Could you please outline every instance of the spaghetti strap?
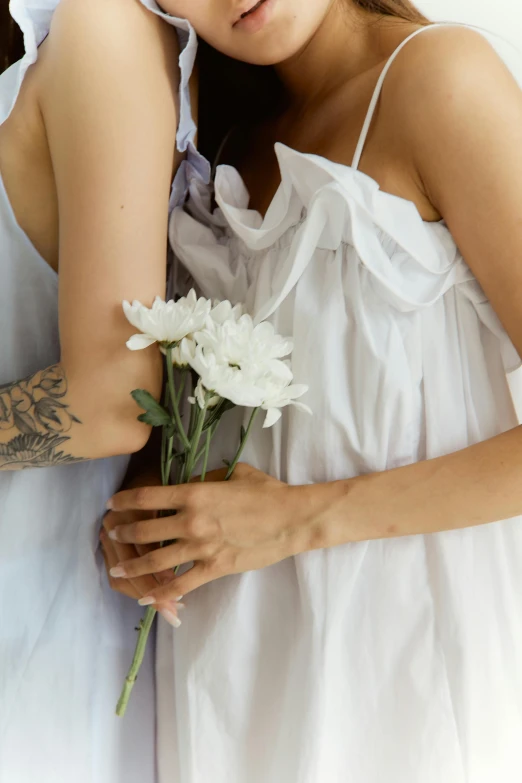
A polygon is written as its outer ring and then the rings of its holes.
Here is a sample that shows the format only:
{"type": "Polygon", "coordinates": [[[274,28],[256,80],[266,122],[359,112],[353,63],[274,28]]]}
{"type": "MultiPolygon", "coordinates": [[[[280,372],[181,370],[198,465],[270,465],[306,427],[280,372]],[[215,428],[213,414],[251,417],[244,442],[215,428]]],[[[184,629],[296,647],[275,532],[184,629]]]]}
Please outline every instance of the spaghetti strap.
{"type": "Polygon", "coordinates": [[[520,55],[520,51],[516,45],[510,40],[499,34],[476,25],[466,23],[450,21],[441,21],[421,28],[417,30],[405,39],[397,48],[390,57],[381,73],[375,88],[360,135],[352,163],[352,169],[358,169],[376,108],[382,89],[385,79],[392,64],[403,48],[414,38],[422,32],[438,27],[462,27],[479,32],[485,36],[487,40],[489,36],[508,45],[513,51],[520,55]]]}
{"type": "Polygon", "coordinates": [[[387,62],[381,73],[375,88],[359,138],[352,163],[352,169],[358,169],[367,138],[376,108],[382,89],[386,77],[391,66],[404,47],[414,38],[423,32],[431,29],[435,27],[449,26],[453,23],[434,23],[417,30],[407,37],[395,50],[387,62]]]}

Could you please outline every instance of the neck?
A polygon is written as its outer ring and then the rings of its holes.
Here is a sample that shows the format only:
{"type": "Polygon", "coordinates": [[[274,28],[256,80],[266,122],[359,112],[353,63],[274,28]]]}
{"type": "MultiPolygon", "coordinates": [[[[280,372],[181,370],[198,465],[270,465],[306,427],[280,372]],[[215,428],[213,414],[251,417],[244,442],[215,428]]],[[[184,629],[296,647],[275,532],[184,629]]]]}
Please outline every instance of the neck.
{"type": "Polygon", "coordinates": [[[389,17],[380,18],[359,8],[333,0],[328,13],[313,37],[298,54],[277,66],[276,70],[294,105],[309,105],[340,85],[375,66],[388,56],[398,36],[404,36],[405,26],[412,27],[411,23],[389,17]]]}

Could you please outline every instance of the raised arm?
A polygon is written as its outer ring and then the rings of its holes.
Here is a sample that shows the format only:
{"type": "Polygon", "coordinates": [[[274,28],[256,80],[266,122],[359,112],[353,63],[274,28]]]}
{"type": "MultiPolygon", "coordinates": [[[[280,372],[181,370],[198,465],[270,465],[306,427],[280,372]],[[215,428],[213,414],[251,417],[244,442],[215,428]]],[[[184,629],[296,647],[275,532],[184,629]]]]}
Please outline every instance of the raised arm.
{"type": "Polygon", "coordinates": [[[137,298],[146,303],[165,291],[168,206],[171,181],[176,162],[175,146],[178,84],[178,47],[175,32],[135,0],[62,0],[55,14],[50,35],[42,47],[37,69],[38,93],[55,176],[59,210],[59,313],[61,356],[58,366],[42,368],[32,376],[0,388],[0,470],[61,464],[65,462],[103,457],[140,450],[148,438],[148,428],[137,421],[138,411],[129,393],[140,386],[159,394],[162,370],[155,350],[130,353],[124,345],[132,331],[122,314],[122,300],[137,298]]]}

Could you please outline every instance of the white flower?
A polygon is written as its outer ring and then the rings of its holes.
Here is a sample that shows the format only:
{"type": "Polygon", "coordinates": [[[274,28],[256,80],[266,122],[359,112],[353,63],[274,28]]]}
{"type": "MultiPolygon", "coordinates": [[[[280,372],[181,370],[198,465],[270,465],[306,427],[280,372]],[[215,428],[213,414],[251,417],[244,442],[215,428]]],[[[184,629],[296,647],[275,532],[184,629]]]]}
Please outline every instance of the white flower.
{"type": "Polygon", "coordinates": [[[311,409],[306,405],[295,400],[305,394],[308,390],[308,386],[303,384],[292,384],[285,387],[275,385],[271,388],[266,389],[267,394],[260,408],[268,412],[262,428],[268,428],[272,426],[280,419],[282,414],[280,409],[289,405],[293,405],[302,411],[312,415],[311,409]]]}
{"type": "Polygon", "coordinates": [[[184,368],[190,365],[192,360],[194,357],[196,349],[196,343],[194,339],[186,337],[182,339],[172,350],[171,356],[173,365],[180,368],[184,368]]]}
{"type": "MultiPolygon", "coordinates": [[[[230,318],[222,321],[214,319],[211,315],[206,321],[204,329],[195,334],[196,342],[205,348],[205,352],[212,352],[216,357],[218,362],[240,367],[260,365],[289,355],[294,347],[292,341],[276,333],[272,324],[268,322],[263,322],[255,327],[250,315],[245,314],[241,315],[236,319],[232,310],[228,310],[230,318]]],[[[224,308],[221,316],[225,313],[228,308],[224,308]]],[[[226,302],[221,304],[230,305],[226,302]]]]}
{"type": "Polygon", "coordinates": [[[280,361],[272,361],[268,367],[251,368],[249,372],[251,382],[255,383],[256,388],[259,392],[262,399],[259,407],[268,412],[262,428],[272,427],[281,417],[281,408],[292,405],[307,413],[312,413],[309,407],[296,401],[308,391],[308,386],[303,384],[293,384],[293,375],[287,364],[280,361]]]}
{"type": "Polygon", "coordinates": [[[124,312],[129,322],[139,330],[141,334],[133,335],[126,344],[130,350],[138,350],[146,348],[156,342],[160,343],[163,347],[178,342],[189,335],[203,328],[211,310],[211,301],[203,298],[198,299],[193,288],[186,297],[181,298],[176,302],[172,300],[166,302],[157,296],[151,309],[136,301],[131,304],[127,301],[123,301],[124,312]]]}
{"type": "Polygon", "coordinates": [[[242,304],[237,304],[234,306],[227,300],[220,301],[215,299],[210,315],[213,321],[218,324],[222,324],[226,321],[232,321],[237,322],[243,314],[244,309],[242,304]]]}
{"type": "Polygon", "coordinates": [[[308,386],[292,383],[293,375],[287,363],[277,360],[250,366],[244,369],[221,362],[214,352],[204,350],[203,346],[198,345],[194,354],[188,361],[199,377],[193,401],[204,407],[206,394],[211,392],[215,405],[220,398],[226,399],[238,406],[252,408],[261,408],[268,411],[263,427],[270,427],[278,421],[281,416],[281,408],[292,404],[311,414],[310,408],[296,400],[308,391],[308,386]]]}
{"type": "Polygon", "coordinates": [[[207,390],[204,387],[200,378],[194,391],[194,396],[188,398],[189,404],[198,404],[201,409],[205,407],[210,408],[216,407],[221,401],[221,397],[218,395],[211,396],[209,399],[207,390]]]}
{"type": "Polygon", "coordinates": [[[244,407],[259,407],[262,401],[262,391],[255,386],[255,378],[249,377],[238,368],[219,361],[214,353],[204,351],[203,347],[198,345],[194,356],[190,361],[190,365],[197,374],[204,389],[230,401],[236,405],[244,407]]]}

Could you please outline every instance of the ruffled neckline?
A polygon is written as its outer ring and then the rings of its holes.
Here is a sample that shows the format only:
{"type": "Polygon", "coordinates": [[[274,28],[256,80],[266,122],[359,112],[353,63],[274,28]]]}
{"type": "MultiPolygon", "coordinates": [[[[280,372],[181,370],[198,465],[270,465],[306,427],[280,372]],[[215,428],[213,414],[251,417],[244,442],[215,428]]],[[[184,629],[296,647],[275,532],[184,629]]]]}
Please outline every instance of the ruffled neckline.
{"type": "Polygon", "coordinates": [[[302,153],[279,142],[274,145],[281,176],[280,184],[264,217],[258,211],[249,208],[250,195],[241,175],[235,167],[223,164],[217,167],[214,188],[215,201],[231,230],[252,250],[264,250],[279,242],[287,231],[303,220],[303,210],[309,211],[322,187],[337,185],[344,189],[348,188],[362,210],[375,216],[377,208],[379,225],[393,237],[396,226],[396,217],[405,218],[417,227],[422,242],[426,239],[425,232],[442,231],[454,241],[443,220],[427,221],[422,218],[414,202],[382,190],[378,182],[370,176],[352,166],[334,162],[316,154],[302,153]]]}

